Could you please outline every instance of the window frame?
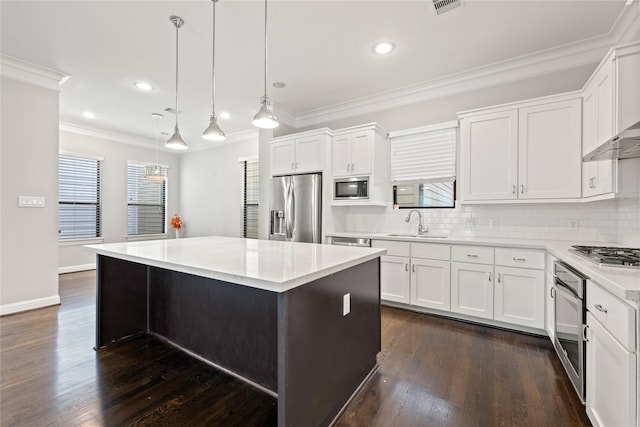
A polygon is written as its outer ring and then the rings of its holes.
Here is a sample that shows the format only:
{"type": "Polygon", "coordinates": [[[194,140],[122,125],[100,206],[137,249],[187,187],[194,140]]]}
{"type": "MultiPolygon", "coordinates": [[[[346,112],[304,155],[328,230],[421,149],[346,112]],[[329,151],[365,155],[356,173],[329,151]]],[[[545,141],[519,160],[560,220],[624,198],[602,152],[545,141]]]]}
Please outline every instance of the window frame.
{"type": "MultiPolygon", "coordinates": [[[[129,160],[127,162],[126,187],[126,236],[125,234],[127,240],[142,240],[157,237],[166,237],[168,234],[168,223],[169,219],[168,212],[168,187],[169,177],[167,173],[167,179],[161,184],[156,184],[149,181],[150,185],[160,185],[164,187],[164,211],[162,223],[163,231],[159,233],[144,233],[130,234],[129,223],[130,225],[130,215],[129,210],[130,206],[161,206],[159,205],[152,205],[137,203],[131,204],[129,198],[129,184],[130,180],[129,171],[129,167],[135,167],[140,169],[140,174],[138,175],[144,179],[144,167],[153,164],[139,161],[129,160]]],[[[165,165],[161,165],[164,167],[169,171],[169,167],[165,165]]]]}
{"type": "Polygon", "coordinates": [[[64,246],[73,245],[81,243],[98,243],[104,241],[103,235],[102,210],[102,182],[104,157],[81,153],[65,151],[59,151],[58,156],[58,195],[57,199],[58,219],[58,241],[59,245],[64,246]],[[84,205],[95,205],[96,213],[95,236],[88,236],[64,238],[62,236],[60,220],[60,205],[76,205],[76,202],[61,202],[60,193],[60,171],[61,173],[60,162],[62,156],[73,157],[83,160],[96,161],[96,193],[97,199],[96,203],[78,203],[84,205]]]}
{"type": "Polygon", "coordinates": [[[258,158],[254,157],[242,158],[239,161],[241,165],[241,225],[240,229],[241,237],[246,238],[255,239],[259,239],[259,205],[260,169],[260,163],[258,158]],[[247,203],[247,167],[250,162],[256,164],[257,171],[256,172],[256,187],[255,192],[257,199],[256,203],[247,203]],[[247,206],[255,207],[256,213],[255,236],[247,236],[247,206]]]}

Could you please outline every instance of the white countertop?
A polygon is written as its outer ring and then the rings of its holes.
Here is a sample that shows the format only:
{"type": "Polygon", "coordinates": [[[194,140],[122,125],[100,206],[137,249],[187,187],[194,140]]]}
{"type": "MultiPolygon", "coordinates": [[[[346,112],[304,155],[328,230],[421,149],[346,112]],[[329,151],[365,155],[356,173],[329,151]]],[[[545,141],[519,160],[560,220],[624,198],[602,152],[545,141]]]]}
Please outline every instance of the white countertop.
{"type": "Polygon", "coordinates": [[[600,266],[569,251],[571,245],[624,246],[616,243],[572,242],[548,240],[520,239],[505,239],[474,237],[452,237],[446,238],[400,237],[383,234],[341,233],[332,233],[327,235],[333,237],[360,237],[384,240],[445,244],[493,246],[519,248],[541,249],[548,251],[550,254],[573,267],[599,285],[620,298],[633,302],[635,307],[640,300],[640,269],[600,266]]]}
{"type": "Polygon", "coordinates": [[[98,254],[176,271],[277,292],[283,292],[317,279],[376,258],[386,253],[385,249],[369,248],[359,248],[303,243],[210,236],[204,237],[90,245],[85,246],[98,254]]]}

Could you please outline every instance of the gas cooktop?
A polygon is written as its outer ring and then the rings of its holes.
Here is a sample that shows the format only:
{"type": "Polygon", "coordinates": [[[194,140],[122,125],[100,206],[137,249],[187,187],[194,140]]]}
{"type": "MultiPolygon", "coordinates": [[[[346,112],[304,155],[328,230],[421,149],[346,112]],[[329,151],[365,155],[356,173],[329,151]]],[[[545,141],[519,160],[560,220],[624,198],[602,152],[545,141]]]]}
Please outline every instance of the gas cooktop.
{"type": "Polygon", "coordinates": [[[636,268],[640,268],[640,249],[636,248],[605,247],[603,246],[587,246],[573,245],[571,251],[589,260],[602,266],[627,267],[636,268]]]}

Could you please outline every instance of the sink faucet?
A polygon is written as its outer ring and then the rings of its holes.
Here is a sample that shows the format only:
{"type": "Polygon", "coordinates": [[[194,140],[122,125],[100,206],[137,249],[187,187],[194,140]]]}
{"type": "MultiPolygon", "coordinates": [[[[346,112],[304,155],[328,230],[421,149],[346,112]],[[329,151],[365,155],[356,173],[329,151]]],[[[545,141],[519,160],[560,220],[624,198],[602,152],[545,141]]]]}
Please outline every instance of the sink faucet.
{"type": "Polygon", "coordinates": [[[422,217],[422,216],[421,212],[415,209],[414,209],[409,212],[409,213],[405,220],[406,222],[410,222],[412,212],[416,212],[417,213],[419,218],[418,231],[418,235],[424,234],[428,232],[428,227],[423,226],[422,217]]]}

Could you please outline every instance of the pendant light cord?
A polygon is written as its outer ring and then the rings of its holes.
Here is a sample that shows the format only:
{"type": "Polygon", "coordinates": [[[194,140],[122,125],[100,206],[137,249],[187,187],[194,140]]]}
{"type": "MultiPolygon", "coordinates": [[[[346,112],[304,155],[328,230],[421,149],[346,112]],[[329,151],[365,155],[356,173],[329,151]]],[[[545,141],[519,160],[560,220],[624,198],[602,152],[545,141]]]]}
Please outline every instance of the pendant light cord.
{"type": "Polygon", "coordinates": [[[265,42],[264,57],[264,68],[265,72],[264,79],[264,95],[265,101],[267,98],[267,0],[265,0],[264,26],[264,38],[265,42]]]}
{"type": "Polygon", "coordinates": [[[178,17],[174,22],[176,29],[176,57],[175,61],[176,75],[176,80],[175,84],[176,88],[175,97],[176,113],[175,111],[176,117],[176,130],[178,127],[178,114],[179,116],[178,109],[178,76],[179,70],[178,65],[179,53],[179,42],[178,33],[179,29],[182,24],[181,18],[178,17]]]}
{"type": "Polygon", "coordinates": [[[216,20],[215,10],[216,8],[216,2],[219,0],[212,0],[213,4],[212,20],[213,24],[212,37],[212,115],[215,115],[215,32],[216,28],[215,24],[216,20]]]}
{"type": "Polygon", "coordinates": [[[156,158],[156,166],[159,162],[159,157],[158,138],[158,129],[157,122],[159,117],[155,116],[152,115],[154,119],[154,130],[155,138],[156,158]]]}

